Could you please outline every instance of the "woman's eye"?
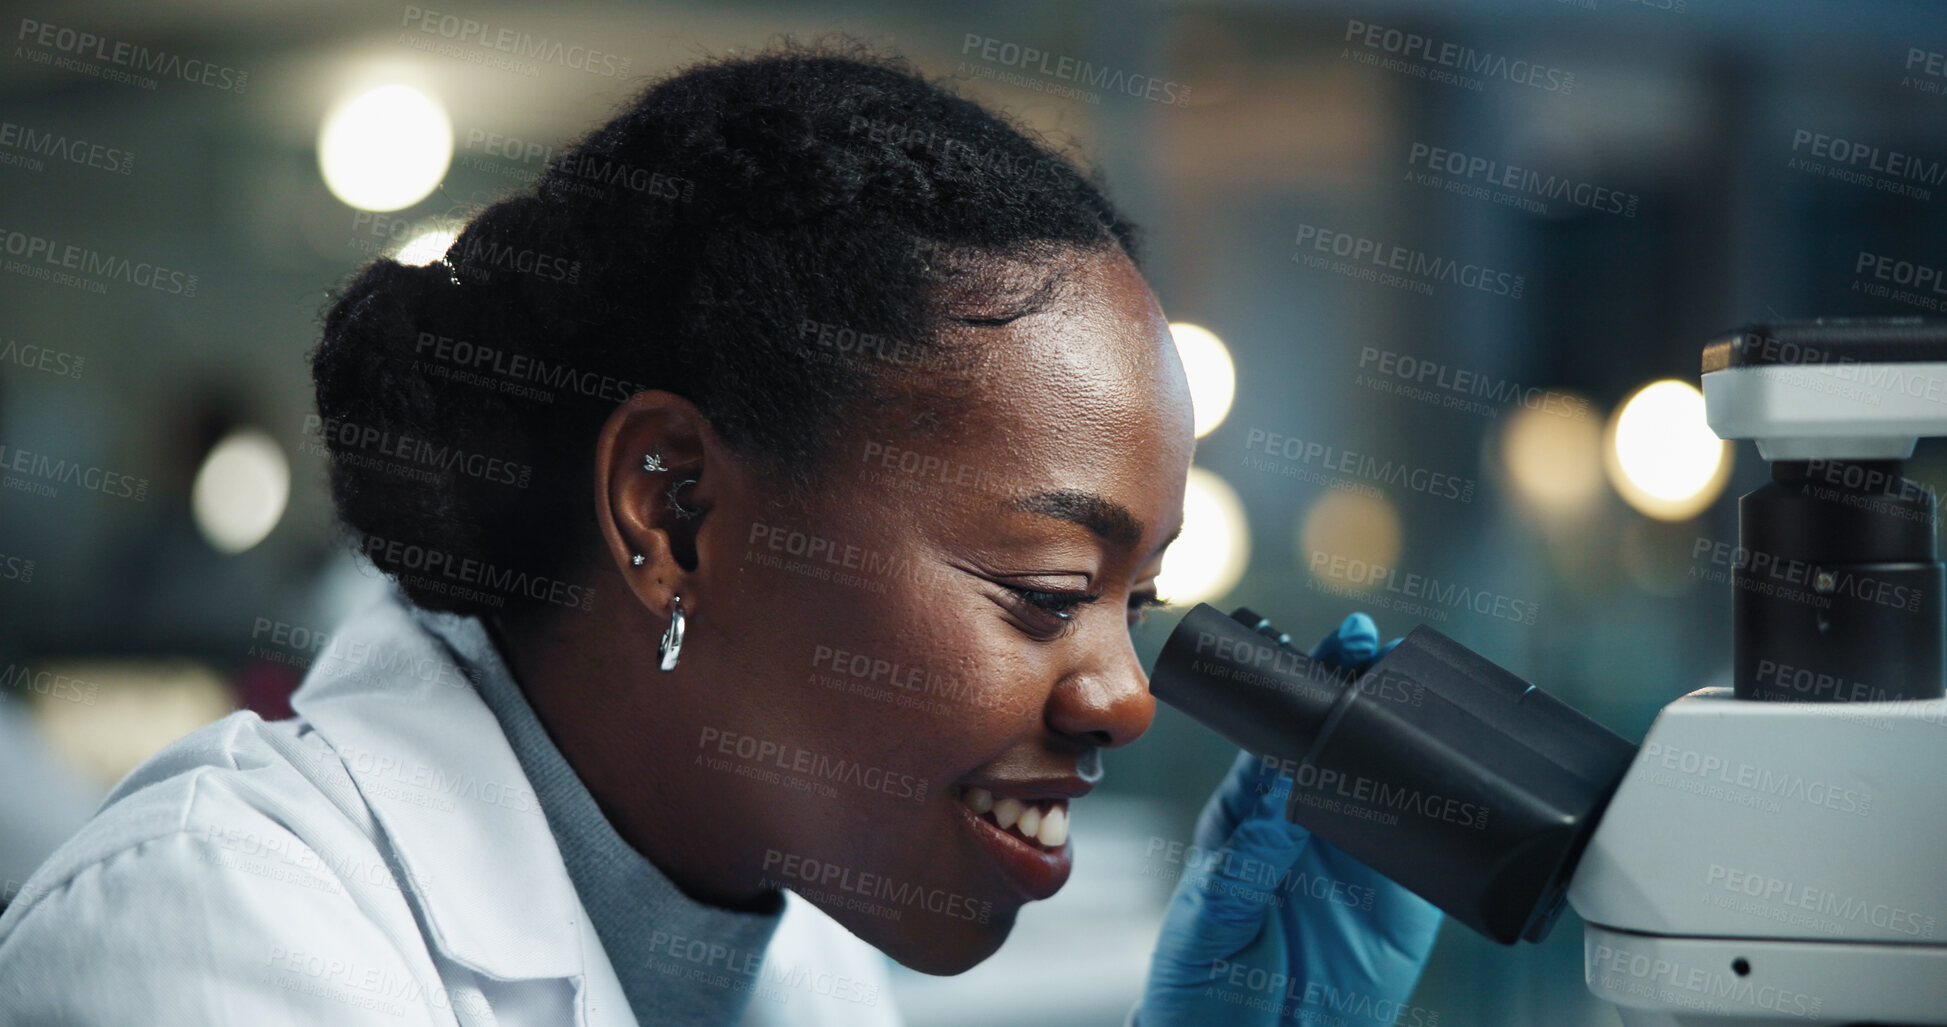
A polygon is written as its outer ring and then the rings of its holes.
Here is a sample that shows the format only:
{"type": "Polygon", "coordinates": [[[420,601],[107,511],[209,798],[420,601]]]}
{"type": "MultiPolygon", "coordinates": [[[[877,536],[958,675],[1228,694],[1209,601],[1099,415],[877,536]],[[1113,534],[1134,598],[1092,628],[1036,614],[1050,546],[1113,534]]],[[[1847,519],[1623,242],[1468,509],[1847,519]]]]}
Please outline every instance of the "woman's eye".
{"type": "Polygon", "coordinates": [[[1043,591],[1009,585],[1006,588],[1018,598],[1017,610],[1038,629],[1037,633],[1052,637],[1064,633],[1072,625],[1075,608],[1100,599],[1101,593],[1043,591]]]}
{"type": "Polygon", "coordinates": [[[1149,612],[1156,607],[1167,605],[1167,601],[1154,592],[1132,593],[1129,599],[1128,608],[1130,612],[1129,622],[1131,627],[1137,626],[1146,622],[1149,612]]]}

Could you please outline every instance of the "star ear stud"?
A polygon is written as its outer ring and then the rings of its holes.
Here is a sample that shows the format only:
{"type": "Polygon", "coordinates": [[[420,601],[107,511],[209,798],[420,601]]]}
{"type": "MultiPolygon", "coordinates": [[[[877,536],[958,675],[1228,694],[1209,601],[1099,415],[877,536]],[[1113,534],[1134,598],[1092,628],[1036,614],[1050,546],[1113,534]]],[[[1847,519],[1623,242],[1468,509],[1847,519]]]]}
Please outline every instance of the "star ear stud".
{"type": "Polygon", "coordinates": [[[653,453],[651,454],[645,454],[643,470],[653,472],[667,471],[667,467],[663,464],[660,454],[653,453]]]}

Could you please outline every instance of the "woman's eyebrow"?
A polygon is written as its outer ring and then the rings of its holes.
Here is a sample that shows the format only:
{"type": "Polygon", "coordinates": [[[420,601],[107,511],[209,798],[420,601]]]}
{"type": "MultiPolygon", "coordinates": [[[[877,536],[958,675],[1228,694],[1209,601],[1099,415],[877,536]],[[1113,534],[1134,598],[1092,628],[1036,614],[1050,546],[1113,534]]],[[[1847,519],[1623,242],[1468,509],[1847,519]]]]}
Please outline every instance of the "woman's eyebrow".
{"type": "Polygon", "coordinates": [[[1123,505],[1096,494],[1076,489],[1060,489],[1036,493],[1010,501],[1007,505],[1012,508],[1055,518],[1082,525],[1099,537],[1126,548],[1131,548],[1138,544],[1145,531],[1144,524],[1123,505]]]}

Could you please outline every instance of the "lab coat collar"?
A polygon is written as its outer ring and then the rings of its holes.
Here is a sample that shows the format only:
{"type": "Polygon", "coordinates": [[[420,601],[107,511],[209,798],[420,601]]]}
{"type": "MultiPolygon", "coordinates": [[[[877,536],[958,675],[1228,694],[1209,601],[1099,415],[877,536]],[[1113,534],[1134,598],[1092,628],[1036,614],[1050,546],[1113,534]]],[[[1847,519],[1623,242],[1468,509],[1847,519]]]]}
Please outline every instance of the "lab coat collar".
{"type": "Polygon", "coordinates": [[[477,971],[501,980],[574,977],[585,973],[584,912],[533,790],[495,716],[461,670],[448,646],[396,595],[363,611],[345,625],[293,695],[292,706],[338,752],[422,899],[428,935],[448,956],[477,971]]]}

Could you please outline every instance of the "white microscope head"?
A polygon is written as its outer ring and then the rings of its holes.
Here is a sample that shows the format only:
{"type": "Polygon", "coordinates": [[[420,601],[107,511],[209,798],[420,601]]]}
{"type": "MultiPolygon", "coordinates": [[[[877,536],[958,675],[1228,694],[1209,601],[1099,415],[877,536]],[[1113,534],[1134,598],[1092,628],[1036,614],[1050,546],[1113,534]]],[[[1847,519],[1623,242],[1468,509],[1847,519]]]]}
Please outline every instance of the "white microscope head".
{"type": "Polygon", "coordinates": [[[1947,435],[1947,322],[1913,318],[1829,319],[1747,326],[1708,344],[1703,353],[1702,382],[1710,427],[1723,439],[1754,439],[1766,461],[1843,460],[1903,460],[1911,456],[1918,437],[1947,435]]]}
{"type": "Polygon", "coordinates": [[[1947,1025],[1947,898],[1937,867],[1947,828],[1936,790],[1947,767],[1942,627],[1947,568],[1938,558],[1934,492],[1900,475],[1919,437],[1947,435],[1947,320],[1822,319],[1748,326],[1708,343],[1701,364],[1708,423],[1724,439],[1753,439],[1771,467],[1771,480],[1740,499],[1732,584],[1733,687],[1695,690],[1663,707],[1598,824],[1570,884],[1569,901],[1585,922],[1585,977],[1593,993],[1616,1004],[1624,1027],[1779,1027],[1813,1020],[1851,1027],[1947,1025]]]}

